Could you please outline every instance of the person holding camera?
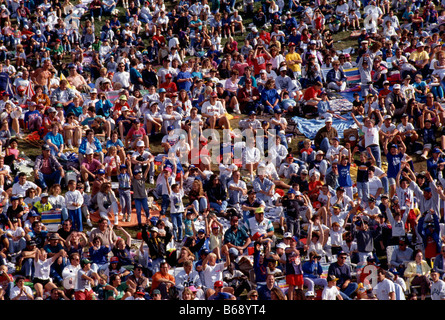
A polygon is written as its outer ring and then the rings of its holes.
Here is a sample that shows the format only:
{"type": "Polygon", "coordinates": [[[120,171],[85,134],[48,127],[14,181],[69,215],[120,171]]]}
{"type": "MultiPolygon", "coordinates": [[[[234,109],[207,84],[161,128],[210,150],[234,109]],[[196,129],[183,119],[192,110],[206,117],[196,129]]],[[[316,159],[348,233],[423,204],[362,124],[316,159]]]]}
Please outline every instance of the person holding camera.
{"type": "Polygon", "coordinates": [[[259,75],[261,70],[266,69],[266,64],[268,60],[272,59],[272,57],[268,50],[263,46],[262,45],[258,45],[254,51],[253,58],[252,56],[255,77],[259,75]]]}

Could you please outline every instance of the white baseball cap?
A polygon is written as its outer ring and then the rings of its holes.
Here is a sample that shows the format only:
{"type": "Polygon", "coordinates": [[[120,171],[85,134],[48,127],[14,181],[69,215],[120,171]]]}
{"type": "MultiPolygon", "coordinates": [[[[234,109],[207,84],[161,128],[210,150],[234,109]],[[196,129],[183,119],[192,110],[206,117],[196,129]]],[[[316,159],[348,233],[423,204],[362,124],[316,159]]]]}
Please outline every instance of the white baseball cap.
{"type": "Polygon", "coordinates": [[[290,232],[286,232],[285,234],[284,232],[283,238],[291,238],[292,237],[292,233],[290,232]]]}
{"type": "Polygon", "coordinates": [[[287,246],[282,242],[280,243],[276,246],[277,248],[286,249],[287,246]]]}

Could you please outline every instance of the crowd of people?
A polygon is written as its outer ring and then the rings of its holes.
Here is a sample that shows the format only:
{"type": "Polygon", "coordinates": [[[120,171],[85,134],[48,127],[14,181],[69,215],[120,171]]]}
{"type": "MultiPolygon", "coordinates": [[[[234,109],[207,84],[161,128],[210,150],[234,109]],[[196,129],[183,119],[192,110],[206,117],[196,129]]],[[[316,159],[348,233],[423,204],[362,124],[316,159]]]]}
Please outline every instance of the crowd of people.
{"type": "Polygon", "coordinates": [[[445,300],[444,188],[445,110],[441,103],[445,101],[445,4],[433,1],[317,0],[304,1],[244,0],[181,1],[89,0],[71,4],[70,0],[0,0],[0,93],[0,169],[0,300],[15,300],[391,300],[445,300]],[[297,137],[290,127],[299,118],[325,122],[313,139],[297,137]],[[354,91],[351,109],[342,115],[331,108],[331,102],[342,94],[354,91]],[[355,134],[341,137],[334,123],[345,116],[353,118],[355,134]],[[333,37],[346,32],[355,42],[350,50],[340,50],[333,37]],[[350,83],[344,69],[358,68],[360,85],[350,83]],[[43,217],[49,213],[59,217],[61,226],[54,230],[43,217]],[[30,160],[25,146],[38,151],[38,156],[30,160]],[[33,167],[28,170],[22,165],[23,158],[33,167]]]}

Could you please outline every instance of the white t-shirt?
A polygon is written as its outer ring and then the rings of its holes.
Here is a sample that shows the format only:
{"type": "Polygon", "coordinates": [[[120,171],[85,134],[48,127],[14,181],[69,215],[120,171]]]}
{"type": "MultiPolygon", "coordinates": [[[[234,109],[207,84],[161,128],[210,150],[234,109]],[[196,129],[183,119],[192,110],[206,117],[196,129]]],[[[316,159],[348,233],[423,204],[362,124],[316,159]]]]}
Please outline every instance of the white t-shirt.
{"type": "Polygon", "coordinates": [[[26,190],[30,188],[32,188],[36,189],[37,187],[38,186],[34,183],[30,181],[26,181],[23,185],[20,185],[19,182],[15,183],[12,188],[12,195],[26,194],[26,190]]]}
{"type": "MultiPolygon", "coordinates": [[[[274,116],[271,120],[271,126],[280,125],[278,124],[287,126],[288,122],[287,121],[284,117],[279,118],[281,119],[276,119],[274,116]]],[[[285,132],[285,130],[280,129],[279,131],[284,134],[285,132]]]]}
{"type": "Polygon", "coordinates": [[[14,237],[18,237],[19,236],[23,233],[24,233],[24,229],[20,227],[16,227],[18,228],[15,230],[8,229],[6,232],[8,234],[14,237]]]}
{"type": "Polygon", "coordinates": [[[62,273],[63,281],[63,285],[65,289],[76,289],[78,271],[81,269],[80,264],[76,266],[69,264],[63,269],[62,273]]]}
{"type": "Polygon", "coordinates": [[[253,148],[246,148],[243,153],[245,161],[246,164],[257,163],[259,163],[261,154],[260,153],[259,149],[255,147],[251,147],[253,148]]]}
{"type": "Polygon", "coordinates": [[[338,231],[334,231],[331,227],[329,235],[331,240],[331,245],[338,246],[340,247],[343,243],[344,242],[342,237],[343,235],[344,230],[343,228],[339,228],[338,231]]]}
{"type": "Polygon", "coordinates": [[[370,146],[371,145],[379,145],[379,132],[380,128],[379,126],[375,126],[371,128],[370,128],[363,126],[362,127],[362,131],[364,132],[365,146],[366,147],[370,146]]]}
{"type": "Polygon", "coordinates": [[[378,300],[389,300],[389,294],[392,292],[396,293],[395,292],[395,287],[393,282],[388,279],[384,279],[383,281],[377,283],[375,287],[373,288],[373,292],[376,296],[378,300]]]}
{"type": "Polygon", "coordinates": [[[184,196],[184,192],[182,189],[177,193],[176,193],[172,191],[170,195],[170,213],[181,213],[185,211],[182,199],[184,196]]]}
{"type": "MultiPolygon", "coordinates": [[[[415,129],[412,123],[408,122],[406,126],[404,126],[401,122],[397,127],[398,131],[402,133],[406,132],[407,131],[415,130],[415,129]]],[[[411,136],[411,134],[406,135],[409,136],[411,136]]]]}
{"type": "Polygon", "coordinates": [[[382,182],[381,181],[379,177],[374,176],[373,178],[368,181],[369,194],[374,196],[379,188],[383,188],[382,182]]]}
{"type": "Polygon", "coordinates": [[[82,278],[82,275],[86,275],[90,277],[91,277],[93,272],[92,270],[84,271],[83,269],[79,269],[77,276],[77,283],[75,291],[81,291],[88,290],[88,291],[92,289],[91,286],[91,284],[89,280],[82,278]]]}
{"type": "MultiPolygon", "coordinates": [[[[27,294],[26,296],[24,292],[19,299],[20,300],[31,300],[27,297],[27,295],[31,296],[33,296],[33,294],[32,289],[28,286],[23,286],[23,289],[27,294]]],[[[16,286],[15,286],[11,289],[10,294],[10,298],[11,300],[16,297],[20,294],[21,289],[16,286]]]]}
{"type": "Polygon", "coordinates": [[[332,160],[334,159],[334,156],[342,154],[343,155],[348,156],[348,151],[344,146],[340,145],[339,145],[336,147],[335,147],[331,145],[327,151],[326,155],[327,159],[332,160]]]}
{"type": "Polygon", "coordinates": [[[222,281],[223,279],[224,262],[219,262],[221,263],[217,263],[213,266],[207,264],[205,270],[202,271],[202,272],[204,279],[204,283],[207,288],[213,288],[216,281],[222,281]]]}
{"type": "Polygon", "coordinates": [[[437,282],[432,282],[431,291],[431,299],[434,300],[445,300],[445,283],[444,281],[439,279],[437,282]]]}
{"type": "Polygon", "coordinates": [[[336,300],[337,296],[341,293],[340,292],[336,286],[331,287],[327,286],[324,287],[322,294],[322,300],[336,300]]]}
{"type": "Polygon", "coordinates": [[[208,101],[203,104],[201,113],[204,114],[204,113],[212,116],[215,115],[220,116],[224,114],[225,112],[224,108],[220,101],[216,101],[214,105],[211,104],[210,101],[208,101]]]}
{"type": "Polygon", "coordinates": [[[260,222],[257,221],[255,217],[253,217],[248,219],[247,223],[249,231],[249,232],[252,236],[256,234],[257,232],[264,235],[265,234],[273,227],[272,223],[269,219],[265,218],[260,222]]]}
{"type": "Polygon", "coordinates": [[[119,83],[125,88],[131,87],[130,86],[130,73],[125,71],[121,72],[116,72],[113,76],[113,82],[115,83],[119,83]]]}
{"type": "Polygon", "coordinates": [[[395,124],[391,123],[389,127],[388,127],[384,124],[382,124],[381,128],[382,132],[386,133],[393,132],[396,128],[395,124]]]}
{"type": "Polygon", "coordinates": [[[340,211],[340,213],[338,215],[332,214],[331,219],[332,223],[336,222],[339,223],[340,226],[343,226],[345,219],[348,214],[348,211],[340,211]]]}
{"type": "Polygon", "coordinates": [[[41,280],[46,280],[50,279],[50,268],[53,262],[53,258],[49,258],[44,261],[40,260],[36,261],[34,260],[35,271],[34,276],[36,278],[43,279],[41,280]]]}
{"type": "MultiPolygon", "coordinates": [[[[144,150],[141,155],[138,151],[136,151],[132,154],[132,158],[136,160],[137,160],[137,158],[141,156],[144,160],[148,160],[150,158],[151,154],[151,153],[145,150],[144,150]]],[[[142,165],[138,164],[134,164],[134,170],[140,170],[142,167],[142,165]]]]}

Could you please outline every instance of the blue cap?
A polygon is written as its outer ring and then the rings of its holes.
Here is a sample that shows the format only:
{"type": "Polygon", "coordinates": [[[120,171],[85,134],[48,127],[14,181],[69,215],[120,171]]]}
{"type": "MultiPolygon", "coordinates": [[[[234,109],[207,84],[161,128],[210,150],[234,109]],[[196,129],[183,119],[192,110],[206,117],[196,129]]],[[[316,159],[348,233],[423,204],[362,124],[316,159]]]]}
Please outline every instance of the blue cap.
{"type": "Polygon", "coordinates": [[[159,93],[166,92],[166,89],[164,88],[160,88],[158,91],[159,93]]]}
{"type": "Polygon", "coordinates": [[[128,165],[122,164],[120,165],[120,169],[124,169],[128,167],[126,166],[128,165]]]}
{"type": "Polygon", "coordinates": [[[97,172],[97,174],[105,174],[105,170],[103,169],[99,169],[97,172]]]}
{"type": "Polygon", "coordinates": [[[167,127],[168,132],[169,131],[174,130],[174,126],[172,125],[171,125],[167,127]]]}
{"type": "Polygon", "coordinates": [[[436,148],[435,147],[432,151],[432,153],[441,153],[440,149],[436,148]]]}
{"type": "Polygon", "coordinates": [[[395,275],[398,275],[399,273],[396,268],[392,268],[388,270],[390,272],[395,275]]]}
{"type": "Polygon", "coordinates": [[[253,110],[252,110],[248,113],[249,117],[250,115],[254,115],[257,113],[253,110]]]}
{"type": "Polygon", "coordinates": [[[154,216],[150,218],[150,222],[153,224],[156,224],[158,222],[159,218],[155,216],[154,216]]]}
{"type": "Polygon", "coordinates": [[[274,113],[281,114],[282,112],[282,110],[280,109],[276,109],[274,112],[274,113]]]}
{"type": "Polygon", "coordinates": [[[399,147],[395,144],[391,144],[390,147],[391,148],[397,148],[399,147]]]}
{"type": "Polygon", "coordinates": [[[296,194],[296,191],[295,190],[291,188],[292,189],[289,189],[287,193],[290,194],[296,194]]]}
{"type": "Polygon", "coordinates": [[[431,192],[432,191],[431,187],[426,187],[424,190],[424,192],[431,192]]]}
{"type": "Polygon", "coordinates": [[[205,230],[204,229],[200,229],[199,228],[198,233],[205,233],[205,230]]]}
{"type": "Polygon", "coordinates": [[[28,215],[30,217],[38,217],[40,216],[37,211],[33,210],[31,210],[28,215]]]}

